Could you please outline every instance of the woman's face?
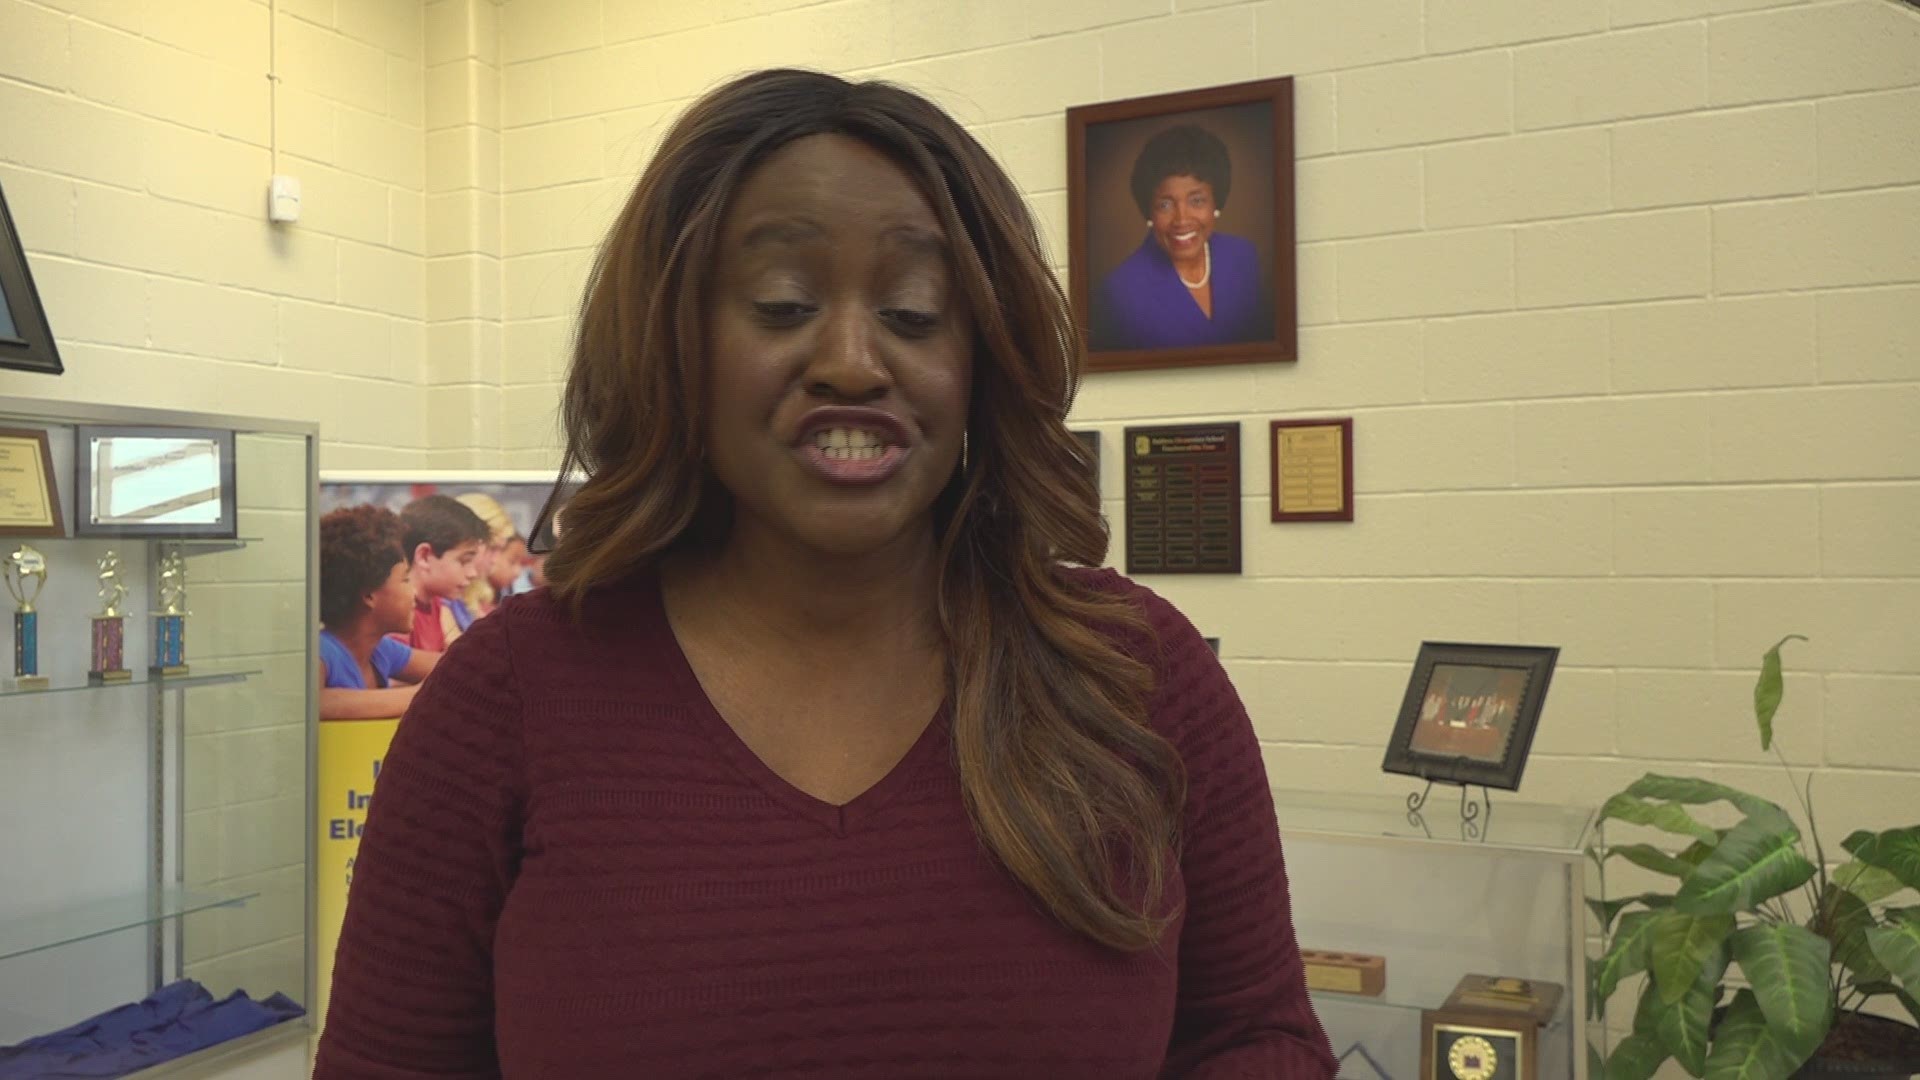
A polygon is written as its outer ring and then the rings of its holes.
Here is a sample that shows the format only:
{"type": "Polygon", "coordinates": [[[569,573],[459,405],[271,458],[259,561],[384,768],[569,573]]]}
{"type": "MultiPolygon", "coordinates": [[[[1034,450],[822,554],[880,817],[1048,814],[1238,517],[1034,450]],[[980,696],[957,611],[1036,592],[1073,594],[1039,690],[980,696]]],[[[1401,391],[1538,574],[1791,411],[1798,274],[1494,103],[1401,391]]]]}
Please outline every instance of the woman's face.
{"type": "Polygon", "coordinates": [[[1216,209],[1212,184],[1189,175],[1175,175],[1164,178],[1156,188],[1150,206],[1150,220],[1153,235],[1159,246],[1176,262],[1200,260],[1215,223],[1216,209]]]}
{"type": "Polygon", "coordinates": [[[734,530],[765,530],[817,552],[837,556],[872,554],[928,525],[932,505],[959,464],[971,390],[971,315],[950,268],[949,237],[914,181],[885,155],[851,136],[824,134],[794,140],[773,154],[740,186],[723,225],[712,294],[708,300],[708,463],[734,499],[734,530]]]}
{"type": "Polygon", "coordinates": [[[411,582],[409,563],[402,561],[395,563],[385,581],[367,597],[375,627],[383,634],[397,633],[404,634],[411,632],[416,593],[411,582]]]}

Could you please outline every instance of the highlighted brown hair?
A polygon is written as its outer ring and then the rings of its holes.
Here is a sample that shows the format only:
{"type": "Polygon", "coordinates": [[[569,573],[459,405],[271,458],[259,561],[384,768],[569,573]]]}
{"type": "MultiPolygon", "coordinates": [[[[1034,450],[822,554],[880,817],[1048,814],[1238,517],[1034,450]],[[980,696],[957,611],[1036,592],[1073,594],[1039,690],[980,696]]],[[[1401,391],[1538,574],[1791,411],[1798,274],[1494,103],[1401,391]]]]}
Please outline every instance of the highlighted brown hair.
{"type": "Polygon", "coordinates": [[[1142,949],[1156,942],[1172,915],[1165,887],[1176,858],[1186,779],[1176,751],[1147,722],[1152,675],[1146,660],[1114,642],[1141,640],[1143,621],[1132,605],[1059,572],[1059,562],[1101,565],[1109,542],[1084,449],[1064,425],[1082,362],[1079,338],[1028,209],[1011,181],[978,143],[937,106],[899,86],[780,69],[749,75],[718,88],[691,106],[670,129],[600,250],[584,299],[562,407],[568,444],[562,474],[588,477],[566,504],[567,528],[545,569],[558,597],[577,605],[588,590],[630,576],[681,544],[711,541],[705,526],[724,521],[727,496],[705,470],[703,297],[730,199],[758,163],[791,140],[827,132],[859,138],[890,156],[920,187],[954,243],[955,274],[976,316],[969,463],[934,506],[941,556],[939,619],[948,644],[953,749],[972,822],[1001,863],[1065,926],[1115,949],[1142,949]]]}

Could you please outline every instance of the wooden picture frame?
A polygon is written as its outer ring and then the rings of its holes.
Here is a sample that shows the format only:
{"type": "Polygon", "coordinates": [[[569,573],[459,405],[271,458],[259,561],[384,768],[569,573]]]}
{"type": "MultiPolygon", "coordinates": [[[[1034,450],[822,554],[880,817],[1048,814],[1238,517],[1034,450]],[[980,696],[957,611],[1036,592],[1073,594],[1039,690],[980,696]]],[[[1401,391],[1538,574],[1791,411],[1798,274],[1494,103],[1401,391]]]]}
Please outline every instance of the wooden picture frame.
{"type": "MultiPolygon", "coordinates": [[[[77,425],[74,431],[74,535],[78,537],[123,537],[157,539],[233,539],[238,537],[235,434],[228,429],[103,425],[77,425]],[[97,475],[94,448],[97,441],[154,439],[208,441],[216,445],[217,471],[215,476],[217,507],[211,521],[105,520],[96,501],[97,475]]],[[[185,490],[174,500],[181,505],[199,505],[211,500],[195,498],[205,492],[185,490]]]]}
{"type": "Polygon", "coordinates": [[[1353,474],[1353,423],[1350,417],[1277,420],[1271,421],[1269,444],[1271,470],[1270,503],[1272,523],[1354,521],[1353,474]]]}
{"type": "Polygon", "coordinates": [[[1087,350],[1087,370],[1095,372],[1298,360],[1296,286],[1293,85],[1288,77],[1070,108],[1068,120],[1069,293],[1087,350]],[[1197,231],[1205,285],[1179,287],[1176,262],[1191,261],[1197,231]],[[1204,181],[1185,203],[1164,185],[1181,179],[1204,181]],[[1170,216],[1186,205],[1193,217],[1176,219],[1155,212],[1163,195],[1170,216]],[[1169,169],[1198,170],[1166,172],[1151,188],[1148,174],[1169,169]],[[1197,175],[1219,173],[1219,182],[1197,175]]]}
{"type": "Polygon", "coordinates": [[[66,532],[56,471],[51,454],[51,440],[46,429],[0,428],[0,516],[0,538],[66,538],[66,532]],[[15,473],[21,482],[32,486],[36,475],[39,491],[16,491],[4,480],[7,473],[15,473]],[[23,504],[34,509],[21,510],[23,504]],[[22,457],[35,460],[20,461],[22,457]]]}
{"type": "Polygon", "coordinates": [[[0,188],[0,367],[57,376],[63,373],[64,368],[5,198],[4,188],[0,188]]]}
{"type": "Polygon", "coordinates": [[[1383,771],[1432,781],[1518,790],[1559,651],[1558,647],[1422,642],[1382,766],[1383,771]]]}
{"type": "Polygon", "coordinates": [[[1502,1014],[1445,1008],[1438,1010],[1422,1010],[1420,1080],[1537,1080],[1539,1067],[1539,1026],[1502,1014]]]}

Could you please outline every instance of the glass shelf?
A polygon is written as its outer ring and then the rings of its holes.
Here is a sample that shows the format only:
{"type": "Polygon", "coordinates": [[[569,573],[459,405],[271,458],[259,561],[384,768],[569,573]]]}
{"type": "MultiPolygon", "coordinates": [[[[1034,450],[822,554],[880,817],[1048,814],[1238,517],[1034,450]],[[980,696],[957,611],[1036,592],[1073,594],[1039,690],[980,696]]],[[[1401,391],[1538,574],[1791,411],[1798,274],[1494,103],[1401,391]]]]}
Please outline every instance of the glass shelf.
{"type": "Polygon", "coordinates": [[[59,947],[121,931],[216,908],[238,906],[259,896],[259,892],[218,893],[173,886],[154,896],[144,894],[98,902],[31,917],[0,922],[0,961],[59,947]]]}
{"type": "Polygon", "coordinates": [[[1524,850],[1574,857],[1585,852],[1595,813],[1592,808],[1502,801],[1497,793],[1492,797],[1493,805],[1475,825],[1477,836],[1462,826],[1458,805],[1450,789],[1436,790],[1421,814],[1409,813],[1404,795],[1373,795],[1348,792],[1291,791],[1277,788],[1273,792],[1274,812],[1280,816],[1280,836],[1334,836],[1370,839],[1410,840],[1500,850],[1524,850]]]}
{"type": "Polygon", "coordinates": [[[0,683],[0,697],[42,696],[80,691],[110,691],[135,686],[150,686],[161,691],[240,682],[263,673],[259,668],[236,669],[214,665],[203,667],[195,664],[187,676],[152,676],[145,672],[136,672],[130,680],[96,685],[82,679],[61,681],[42,689],[19,689],[10,677],[0,683]]]}
{"type": "MultiPolygon", "coordinates": [[[[1372,996],[1316,991],[1310,991],[1309,995],[1316,1010],[1324,1007],[1339,1008],[1350,1007],[1380,1012],[1405,1014],[1417,1025],[1422,1011],[1440,1007],[1441,1002],[1410,1003],[1393,999],[1390,995],[1372,996]]],[[[1568,1007],[1564,998],[1547,1030],[1556,1030],[1565,1024],[1568,1017],[1568,1007]]]]}

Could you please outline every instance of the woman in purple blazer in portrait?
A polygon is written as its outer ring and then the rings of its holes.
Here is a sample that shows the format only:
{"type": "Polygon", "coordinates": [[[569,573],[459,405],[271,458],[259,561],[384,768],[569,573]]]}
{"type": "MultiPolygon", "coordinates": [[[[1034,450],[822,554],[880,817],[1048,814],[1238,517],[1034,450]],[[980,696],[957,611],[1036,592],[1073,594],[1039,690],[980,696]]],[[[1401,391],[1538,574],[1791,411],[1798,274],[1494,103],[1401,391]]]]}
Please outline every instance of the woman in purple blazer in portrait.
{"type": "Polygon", "coordinates": [[[1148,225],[1140,246],[1103,279],[1092,298],[1091,348],[1095,351],[1176,348],[1262,341],[1273,337],[1273,309],[1257,252],[1249,240],[1216,230],[1231,191],[1231,158],[1223,141],[1197,124],[1181,124],[1159,132],[1148,141],[1134,164],[1130,189],[1148,225]]]}

